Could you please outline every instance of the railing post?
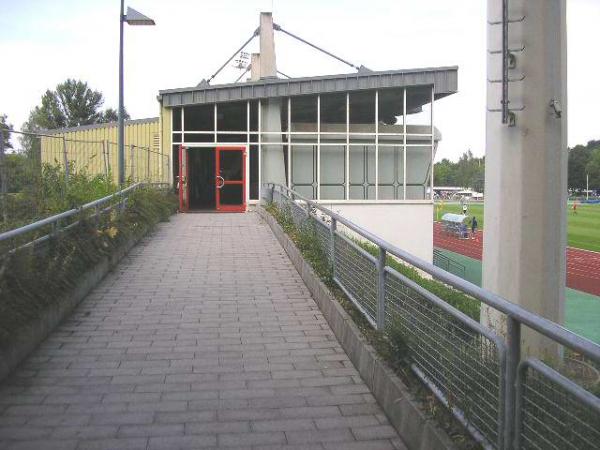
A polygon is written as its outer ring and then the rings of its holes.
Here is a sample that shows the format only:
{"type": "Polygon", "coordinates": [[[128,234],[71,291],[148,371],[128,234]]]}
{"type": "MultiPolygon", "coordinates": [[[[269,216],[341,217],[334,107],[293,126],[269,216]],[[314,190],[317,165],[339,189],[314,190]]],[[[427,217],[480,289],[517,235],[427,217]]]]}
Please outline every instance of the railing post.
{"type": "Polygon", "coordinates": [[[65,182],[68,183],[69,179],[69,165],[67,149],[66,139],[63,135],[63,156],[65,168],[65,182]]]}
{"type": "Polygon", "coordinates": [[[150,147],[148,147],[147,152],[147,163],[146,178],[148,181],[152,178],[150,176],[151,160],[151,156],[150,147]]]}
{"type": "Polygon", "coordinates": [[[377,329],[380,331],[384,330],[385,326],[385,275],[386,257],[386,253],[385,248],[379,247],[379,256],[377,262],[378,281],[377,298],[377,329]]]}
{"type": "Polygon", "coordinates": [[[332,274],[332,277],[335,278],[335,235],[337,228],[337,219],[331,217],[330,234],[330,262],[332,274]]]}
{"type": "Polygon", "coordinates": [[[134,144],[130,145],[130,157],[131,173],[131,177],[132,183],[135,179],[134,174],[134,144]]]}
{"type": "Polygon", "coordinates": [[[51,227],[52,229],[50,234],[54,237],[56,237],[58,234],[60,230],[60,220],[56,220],[56,221],[52,223],[51,227]]]}
{"type": "MultiPolygon", "coordinates": [[[[7,220],[7,214],[6,207],[5,203],[8,184],[7,183],[7,175],[5,155],[4,140],[4,133],[1,127],[0,129],[0,193],[1,197],[0,201],[2,206],[2,219],[5,223],[7,220]]],[[[10,133],[8,133],[9,139],[10,137],[10,133]]]]}
{"type": "Polygon", "coordinates": [[[108,169],[107,150],[108,152],[107,145],[107,140],[103,140],[102,143],[103,152],[104,172],[106,177],[108,177],[109,170],[108,169]]]}
{"type": "Polygon", "coordinates": [[[515,439],[515,418],[517,414],[515,409],[516,397],[516,383],[518,366],[521,359],[521,327],[519,322],[512,317],[507,316],[507,327],[506,338],[507,342],[506,365],[504,400],[504,443],[503,448],[512,450],[515,439]]]}

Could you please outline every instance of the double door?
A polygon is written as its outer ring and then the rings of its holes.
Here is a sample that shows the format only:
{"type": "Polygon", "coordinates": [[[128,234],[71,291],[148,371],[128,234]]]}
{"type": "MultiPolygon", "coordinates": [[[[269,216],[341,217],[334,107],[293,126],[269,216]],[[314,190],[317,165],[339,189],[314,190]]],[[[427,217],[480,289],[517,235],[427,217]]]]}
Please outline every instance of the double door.
{"type": "Polygon", "coordinates": [[[246,147],[233,147],[199,148],[179,146],[179,172],[177,183],[179,194],[180,211],[189,211],[194,202],[190,196],[199,189],[213,191],[213,186],[209,186],[208,183],[214,183],[215,210],[223,212],[244,212],[246,208],[246,147]],[[190,190],[190,183],[194,182],[194,173],[190,173],[193,169],[190,160],[190,152],[206,152],[214,150],[214,176],[209,176],[207,180],[201,180],[202,184],[196,186],[194,190],[190,190]]]}

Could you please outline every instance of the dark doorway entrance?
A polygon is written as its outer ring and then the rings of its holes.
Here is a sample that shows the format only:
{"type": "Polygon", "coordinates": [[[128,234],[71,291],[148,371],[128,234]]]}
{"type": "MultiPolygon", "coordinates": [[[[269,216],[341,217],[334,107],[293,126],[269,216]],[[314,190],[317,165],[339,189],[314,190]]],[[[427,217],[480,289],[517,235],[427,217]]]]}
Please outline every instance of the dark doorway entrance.
{"type": "Polygon", "coordinates": [[[214,210],[216,206],[215,165],[215,148],[188,148],[189,160],[189,180],[188,184],[189,188],[189,208],[193,210],[202,210],[209,209],[214,210]]]}

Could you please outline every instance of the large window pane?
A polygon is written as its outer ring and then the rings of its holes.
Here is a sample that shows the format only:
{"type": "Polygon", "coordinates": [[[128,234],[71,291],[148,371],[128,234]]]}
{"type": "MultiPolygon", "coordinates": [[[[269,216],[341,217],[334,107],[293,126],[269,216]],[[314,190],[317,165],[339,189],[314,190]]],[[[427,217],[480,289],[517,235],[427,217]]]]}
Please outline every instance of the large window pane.
{"type": "Polygon", "coordinates": [[[321,95],[320,101],[321,109],[320,116],[321,124],[346,124],[346,96],[345,92],[340,94],[331,94],[321,95]]]}
{"type": "Polygon", "coordinates": [[[181,107],[177,107],[172,109],[172,127],[173,131],[181,131],[181,123],[182,125],[181,118],[181,107]]]}
{"type": "Polygon", "coordinates": [[[246,142],[247,138],[247,102],[233,102],[231,103],[222,103],[217,105],[217,131],[238,132],[235,134],[230,134],[218,133],[217,138],[217,142],[246,142]]]}
{"type": "Polygon", "coordinates": [[[259,175],[258,171],[259,165],[258,149],[258,145],[250,145],[249,162],[249,172],[250,177],[249,184],[249,198],[252,200],[259,200],[259,183],[258,179],[259,175]]]}
{"type": "Polygon", "coordinates": [[[324,200],[339,200],[345,198],[345,175],[346,145],[337,145],[333,146],[320,146],[320,198],[324,200]]]}
{"type": "Polygon", "coordinates": [[[379,145],[378,171],[379,181],[379,193],[378,198],[381,200],[394,200],[403,199],[403,179],[404,175],[403,162],[403,151],[402,146],[391,146],[379,145]]]}
{"type": "Polygon", "coordinates": [[[407,146],[407,199],[420,200],[427,199],[426,194],[429,181],[429,177],[431,165],[431,146],[407,146]]]}
{"type": "Polygon", "coordinates": [[[379,90],[378,99],[379,110],[378,117],[380,124],[389,125],[402,125],[403,101],[403,89],[399,88],[395,89],[389,89],[379,90]]]}
{"type": "Polygon", "coordinates": [[[186,106],[184,109],[184,131],[214,131],[214,104],[208,104],[206,105],[186,106]]]}
{"type": "Polygon", "coordinates": [[[350,133],[375,133],[375,91],[367,91],[365,92],[356,92],[350,93],[349,99],[350,113],[350,133]]]}
{"type": "Polygon", "coordinates": [[[375,145],[364,145],[358,146],[354,145],[350,147],[350,159],[349,163],[350,179],[350,199],[362,200],[369,199],[375,199],[375,145]]]}
{"type": "Polygon", "coordinates": [[[317,96],[312,95],[310,96],[300,96],[292,98],[291,103],[291,111],[292,131],[297,131],[297,128],[302,131],[313,132],[317,132],[317,96]]]}
{"type": "Polygon", "coordinates": [[[311,199],[316,198],[316,190],[317,186],[316,179],[316,146],[310,145],[292,145],[292,188],[301,194],[311,199]]]}
{"type": "MultiPolygon", "coordinates": [[[[407,88],[407,117],[406,115],[407,126],[414,125],[431,125],[431,86],[425,86],[421,87],[407,88]]],[[[429,133],[431,131],[429,130],[423,132],[429,133]]]]}

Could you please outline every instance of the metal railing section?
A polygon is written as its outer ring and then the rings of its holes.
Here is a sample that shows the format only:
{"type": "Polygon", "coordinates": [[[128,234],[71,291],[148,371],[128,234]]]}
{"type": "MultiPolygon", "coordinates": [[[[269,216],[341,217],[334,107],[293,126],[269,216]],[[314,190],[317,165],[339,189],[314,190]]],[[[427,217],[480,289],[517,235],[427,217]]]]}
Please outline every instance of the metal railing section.
{"type": "Polygon", "coordinates": [[[566,449],[600,449],[600,399],[549,367],[537,359],[527,359],[520,363],[517,381],[517,446],[521,448],[566,449]]]}
{"type": "Polygon", "coordinates": [[[17,239],[30,233],[48,228],[50,228],[50,232],[25,243],[15,244],[10,251],[13,252],[19,249],[37,245],[48,240],[59,233],[64,232],[76,226],[80,220],[72,220],[85,212],[91,212],[90,218],[98,218],[102,214],[109,212],[115,207],[124,208],[127,203],[129,195],[135,190],[142,186],[144,183],[136,183],[126,188],[104,197],[81,206],[40,220],[15,229],[0,233],[0,243],[12,240],[16,241],[17,239]]]}
{"type": "Polygon", "coordinates": [[[385,267],[385,291],[386,333],[396,347],[405,352],[415,373],[469,430],[479,442],[501,442],[503,423],[503,394],[506,346],[499,337],[469,317],[453,308],[445,302],[392,268],[385,267]]]}
{"type": "Polygon", "coordinates": [[[446,271],[458,276],[462,278],[465,278],[466,269],[464,265],[450,258],[437,249],[433,249],[433,261],[434,265],[441,268],[446,271]]]}
{"type": "Polygon", "coordinates": [[[413,371],[435,395],[485,448],[505,449],[522,448],[598,448],[600,424],[600,399],[546,365],[528,360],[521,362],[521,329],[524,325],[600,365],[600,346],[552,322],[396,247],[334,212],[282,185],[267,183],[262,188],[262,199],[276,204],[289,215],[298,227],[311,227],[331,265],[334,280],[373,327],[385,333],[389,341],[409,361],[413,371]],[[388,265],[390,256],[422,271],[441,282],[503,313],[506,317],[506,336],[501,337],[388,265]],[[378,257],[372,255],[358,244],[358,239],[378,248],[378,257]],[[563,440],[549,438],[556,432],[569,437],[571,444],[562,444],[563,440]]]}

